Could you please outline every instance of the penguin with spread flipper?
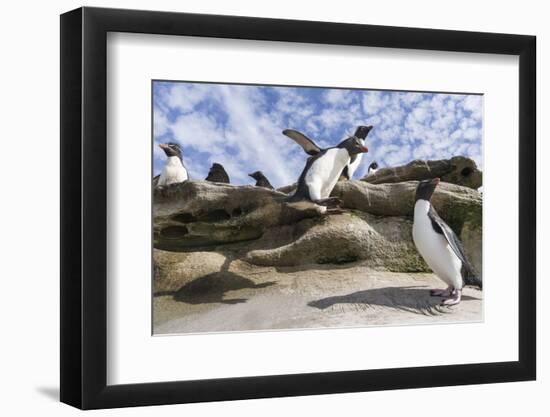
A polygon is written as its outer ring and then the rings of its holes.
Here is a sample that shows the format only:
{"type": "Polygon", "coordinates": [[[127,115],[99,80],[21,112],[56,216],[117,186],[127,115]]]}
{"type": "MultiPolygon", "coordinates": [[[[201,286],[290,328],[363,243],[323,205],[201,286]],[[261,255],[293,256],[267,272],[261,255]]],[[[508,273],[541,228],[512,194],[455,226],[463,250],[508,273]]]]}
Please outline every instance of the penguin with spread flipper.
{"type": "MultiPolygon", "coordinates": [[[[320,147],[311,139],[304,134],[294,129],[286,129],[282,133],[300,145],[308,155],[314,156],[326,150],[320,147]]],[[[354,173],[359,166],[362,158],[362,154],[352,155],[349,162],[343,169],[341,173],[341,178],[348,180],[352,178],[354,173]]],[[[373,126],[359,126],[352,137],[356,137],[364,147],[366,137],[373,128],[373,126]]]]}
{"type": "Polygon", "coordinates": [[[309,200],[319,205],[328,207],[338,205],[341,201],[337,198],[330,198],[330,195],[340,176],[343,170],[349,163],[351,159],[355,156],[368,152],[368,148],[364,146],[362,140],[354,136],[352,136],[340,142],[337,146],[331,148],[321,149],[308,159],[304,168],[298,180],[297,188],[294,194],[290,197],[289,201],[309,200]]]}

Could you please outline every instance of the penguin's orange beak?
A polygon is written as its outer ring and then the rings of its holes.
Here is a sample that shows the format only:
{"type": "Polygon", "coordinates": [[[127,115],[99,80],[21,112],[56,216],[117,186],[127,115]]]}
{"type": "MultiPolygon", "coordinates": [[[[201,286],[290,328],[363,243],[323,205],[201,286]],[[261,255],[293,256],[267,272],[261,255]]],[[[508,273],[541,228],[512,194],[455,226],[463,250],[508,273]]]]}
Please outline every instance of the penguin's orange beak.
{"type": "Polygon", "coordinates": [[[160,148],[164,150],[164,149],[168,149],[169,148],[168,145],[164,144],[165,143],[160,143],[159,146],[160,148]]]}
{"type": "Polygon", "coordinates": [[[436,177],[437,178],[432,179],[431,183],[436,186],[440,183],[440,178],[436,177]]]}
{"type": "Polygon", "coordinates": [[[368,152],[368,148],[365,146],[363,146],[361,147],[362,153],[366,153],[368,152]]]}

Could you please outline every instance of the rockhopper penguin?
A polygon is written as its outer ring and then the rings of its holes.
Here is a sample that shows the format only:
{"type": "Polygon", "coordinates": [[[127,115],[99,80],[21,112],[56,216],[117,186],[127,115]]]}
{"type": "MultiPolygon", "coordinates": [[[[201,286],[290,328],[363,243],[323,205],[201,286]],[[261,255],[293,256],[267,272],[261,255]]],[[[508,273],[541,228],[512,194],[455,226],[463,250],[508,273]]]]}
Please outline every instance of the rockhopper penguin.
{"type": "MultiPolygon", "coordinates": [[[[291,129],[287,129],[282,132],[301,146],[307,154],[314,156],[325,150],[316,145],[314,141],[309,138],[304,134],[298,131],[291,129]]],[[[351,179],[353,175],[360,163],[362,158],[362,154],[356,154],[351,157],[349,163],[344,168],[341,173],[341,176],[345,179],[351,179]]],[[[358,126],[355,132],[354,137],[358,138],[363,146],[365,145],[364,141],[370,131],[372,130],[373,126],[358,126]]]]}
{"type": "Polygon", "coordinates": [[[371,175],[375,174],[378,170],[379,167],[377,162],[375,161],[369,165],[367,175],[371,175]]]}
{"type": "Polygon", "coordinates": [[[321,150],[309,158],[298,180],[296,192],[290,197],[289,201],[310,200],[320,205],[328,206],[338,204],[340,199],[329,197],[343,170],[354,156],[368,152],[368,149],[363,145],[362,140],[353,136],[346,139],[334,147],[321,150]]]}
{"type": "Polygon", "coordinates": [[[270,189],[274,188],[269,181],[262,172],[263,171],[256,171],[256,172],[249,174],[248,175],[254,179],[256,180],[256,182],[255,186],[262,187],[270,189]]]}
{"type": "Polygon", "coordinates": [[[222,183],[230,183],[230,180],[228,175],[224,168],[221,164],[217,163],[213,163],[212,167],[211,167],[207,176],[205,179],[208,181],[222,183]]]}
{"type": "Polygon", "coordinates": [[[421,181],[417,186],[414,210],[413,239],[417,249],[428,265],[438,277],[449,286],[445,289],[431,291],[431,295],[443,297],[442,305],[452,305],[460,303],[462,290],[465,285],[473,285],[482,288],[482,282],[467,259],[461,242],[453,231],[439,216],[430,202],[432,195],[440,181],[439,177],[434,179],[421,181]]]}
{"type": "Polygon", "coordinates": [[[154,177],[153,182],[154,186],[163,186],[175,183],[180,183],[188,180],[188,173],[182,159],[182,152],[179,144],[170,142],[165,144],[162,143],[158,146],[163,150],[167,157],[166,163],[162,170],[160,175],[154,177]]]}

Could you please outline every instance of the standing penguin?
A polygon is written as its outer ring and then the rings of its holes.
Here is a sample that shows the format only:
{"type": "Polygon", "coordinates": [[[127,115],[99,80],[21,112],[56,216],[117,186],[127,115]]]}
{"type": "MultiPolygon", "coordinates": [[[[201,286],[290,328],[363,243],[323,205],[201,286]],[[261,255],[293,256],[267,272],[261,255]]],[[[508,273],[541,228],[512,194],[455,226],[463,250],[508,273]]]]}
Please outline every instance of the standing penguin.
{"type": "Polygon", "coordinates": [[[430,200],[436,187],[440,181],[439,177],[434,179],[421,181],[417,186],[414,210],[413,239],[417,249],[433,272],[449,286],[445,289],[432,290],[430,295],[444,297],[441,305],[453,305],[460,303],[462,290],[465,285],[473,285],[482,288],[482,282],[467,259],[461,242],[453,231],[439,216],[433,207],[430,200]]]}
{"type": "Polygon", "coordinates": [[[339,201],[337,198],[329,198],[331,193],[339,178],[343,170],[354,156],[368,152],[368,150],[362,143],[361,139],[353,136],[346,139],[336,146],[321,150],[313,156],[308,159],[306,165],[299,178],[296,191],[293,196],[290,197],[289,201],[310,200],[320,205],[331,205],[339,201]]]}
{"type": "Polygon", "coordinates": [[[171,142],[164,144],[162,143],[158,146],[164,151],[167,158],[165,165],[160,175],[153,178],[153,186],[163,186],[175,183],[180,183],[188,180],[188,173],[183,161],[181,147],[176,143],[171,142]]]}
{"type": "MultiPolygon", "coordinates": [[[[302,133],[292,129],[287,129],[282,132],[301,146],[307,154],[314,156],[325,149],[320,148],[315,142],[302,133]]],[[[349,163],[343,168],[341,175],[344,179],[351,179],[353,175],[360,163],[362,158],[362,154],[352,155],[349,163]]],[[[372,130],[373,126],[359,126],[356,130],[354,136],[360,140],[360,144],[364,146],[365,139],[370,131],[372,130]]]]}
{"type": "MultiPolygon", "coordinates": [[[[352,179],[354,173],[360,165],[362,157],[362,154],[359,154],[351,158],[350,162],[343,171],[342,174],[343,177],[348,180],[352,179]]],[[[362,145],[364,145],[365,140],[369,132],[372,130],[373,126],[359,126],[356,130],[354,136],[360,139],[362,145]]]]}
{"type": "Polygon", "coordinates": [[[205,179],[208,181],[222,183],[230,183],[230,180],[228,175],[224,168],[221,164],[217,163],[213,163],[212,167],[211,167],[207,176],[205,179]]]}
{"type": "Polygon", "coordinates": [[[374,175],[378,170],[379,166],[377,162],[375,161],[369,165],[367,175],[374,175]]]}
{"type": "Polygon", "coordinates": [[[249,174],[248,175],[254,179],[256,180],[256,182],[255,186],[262,187],[270,189],[274,188],[269,181],[262,172],[263,171],[256,171],[256,172],[249,174]]]}

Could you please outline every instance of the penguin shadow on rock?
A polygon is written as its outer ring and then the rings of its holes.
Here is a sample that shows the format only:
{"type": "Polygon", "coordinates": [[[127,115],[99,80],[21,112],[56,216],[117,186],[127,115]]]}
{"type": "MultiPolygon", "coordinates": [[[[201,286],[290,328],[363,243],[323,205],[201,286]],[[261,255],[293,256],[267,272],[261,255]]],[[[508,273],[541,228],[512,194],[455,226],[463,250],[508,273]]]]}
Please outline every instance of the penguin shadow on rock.
{"type": "Polygon", "coordinates": [[[368,134],[374,126],[359,126],[356,130],[354,135],[348,137],[335,146],[327,148],[321,148],[316,143],[301,132],[291,129],[286,129],[282,133],[300,145],[306,154],[310,155],[298,180],[296,190],[288,199],[289,202],[304,200],[309,200],[320,206],[325,206],[325,213],[329,209],[335,213],[340,213],[341,200],[335,197],[330,197],[331,192],[340,178],[351,179],[361,160],[362,154],[369,151],[364,142],[368,134]]]}
{"type": "MultiPolygon", "coordinates": [[[[359,304],[367,306],[378,306],[390,308],[416,314],[429,315],[435,315],[442,314],[452,311],[447,307],[442,307],[440,298],[431,296],[426,286],[409,286],[407,287],[392,287],[376,288],[360,291],[345,295],[328,297],[309,302],[308,306],[323,310],[338,304],[359,304]]],[[[463,296],[462,300],[479,300],[476,298],[467,296],[463,296]]]]}
{"type": "Polygon", "coordinates": [[[226,259],[219,272],[211,273],[195,279],[185,284],[179,289],[175,291],[163,291],[155,293],[154,296],[173,296],[174,301],[183,302],[189,304],[206,304],[210,303],[233,304],[245,303],[248,300],[244,298],[235,298],[225,299],[226,292],[244,289],[260,289],[276,284],[272,281],[258,284],[252,280],[230,271],[229,269],[232,259],[226,259]]]}

